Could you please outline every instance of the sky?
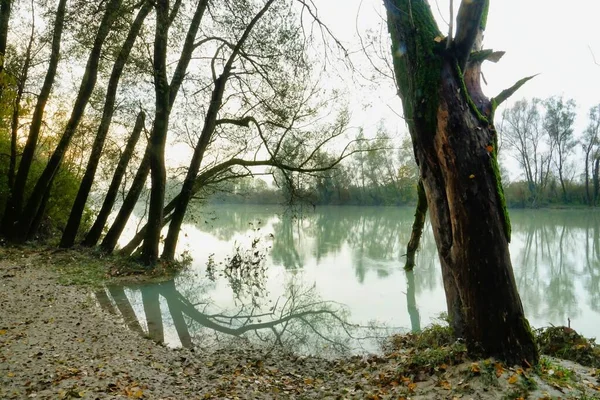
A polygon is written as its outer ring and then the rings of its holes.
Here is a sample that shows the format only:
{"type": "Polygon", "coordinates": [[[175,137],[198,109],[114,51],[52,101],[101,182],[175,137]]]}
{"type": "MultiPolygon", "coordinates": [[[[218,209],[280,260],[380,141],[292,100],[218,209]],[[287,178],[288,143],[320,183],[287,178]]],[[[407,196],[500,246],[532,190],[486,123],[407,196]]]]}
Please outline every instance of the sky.
{"type": "MultiPolygon", "coordinates": [[[[575,135],[580,135],[587,125],[589,108],[600,103],[600,66],[595,63],[593,54],[600,65],[600,31],[598,20],[600,13],[600,0],[491,0],[487,27],[484,40],[484,47],[507,52],[498,64],[484,63],[483,72],[488,84],[482,89],[490,97],[511,86],[518,80],[526,76],[541,74],[521,88],[506,104],[506,106],[521,98],[545,98],[555,95],[576,99],[578,116],[575,128],[575,135]]],[[[368,28],[377,30],[384,14],[383,0],[314,0],[322,20],[351,51],[360,48],[356,31],[364,33],[368,28]]],[[[382,118],[388,127],[399,126],[398,130],[407,131],[401,120],[391,109],[401,114],[401,105],[392,87],[382,82],[381,87],[375,87],[369,94],[362,88],[360,94],[362,103],[355,105],[353,114],[358,125],[375,127],[382,118]],[[370,101],[370,107],[364,108],[364,99],[370,101]]],[[[448,21],[450,0],[429,0],[441,31],[446,34],[448,26],[441,17],[448,21]]],[[[454,7],[457,11],[461,0],[454,0],[454,7]]]]}

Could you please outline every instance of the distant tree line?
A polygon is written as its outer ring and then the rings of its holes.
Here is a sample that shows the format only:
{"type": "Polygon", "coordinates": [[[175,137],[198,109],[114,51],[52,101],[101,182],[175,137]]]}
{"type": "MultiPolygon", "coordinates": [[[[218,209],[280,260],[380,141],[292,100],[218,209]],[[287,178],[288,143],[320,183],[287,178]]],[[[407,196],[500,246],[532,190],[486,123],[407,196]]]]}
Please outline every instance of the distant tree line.
{"type": "Polygon", "coordinates": [[[552,97],[544,100],[535,98],[530,100],[524,99],[516,102],[512,107],[505,110],[498,124],[502,145],[500,153],[506,162],[509,158],[515,160],[520,168],[521,178],[513,182],[505,182],[505,191],[509,205],[523,207],[535,207],[551,205],[583,205],[596,206],[600,205],[600,103],[589,110],[587,126],[583,132],[575,132],[576,106],[575,100],[558,97],[552,97]]]}
{"type": "MultiPolygon", "coordinates": [[[[600,103],[589,110],[587,128],[578,134],[574,131],[576,101],[555,97],[544,100],[537,99],[517,101],[512,107],[505,110],[497,124],[500,138],[501,169],[506,200],[509,207],[518,208],[600,205],[600,103]],[[520,172],[517,179],[510,180],[505,164],[517,162],[520,172]]],[[[221,187],[219,192],[210,199],[214,202],[268,204],[287,203],[298,199],[314,205],[345,205],[390,206],[412,205],[416,203],[418,171],[412,152],[412,147],[407,138],[395,139],[380,125],[374,139],[361,142],[364,150],[353,155],[331,170],[292,178],[293,186],[283,179],[276,180],[277,187],[269,186],[264,180],[248,178],[221,187]]],[[[325,163],[332,157],[323,152],[319,157],[320,162],[325,163]]]]}

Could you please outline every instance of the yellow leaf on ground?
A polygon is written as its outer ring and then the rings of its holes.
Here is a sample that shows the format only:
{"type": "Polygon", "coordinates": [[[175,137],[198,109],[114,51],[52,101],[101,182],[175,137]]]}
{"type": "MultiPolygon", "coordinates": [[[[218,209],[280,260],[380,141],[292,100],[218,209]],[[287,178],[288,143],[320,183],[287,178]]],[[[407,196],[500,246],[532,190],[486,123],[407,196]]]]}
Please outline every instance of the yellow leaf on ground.
{"type": "Polygon", "coordinates": [[[415,390],[417,386],[415,383],[411,383],[407,385],[409,386],[408,387],[409,391],[411,391],[411,392],[415,390]]]}
{"type": "Polygon", "coordinates": [[[451,384],[447,381],[446,382],[445,380],[441,382],[441,386],[445,389],[447,390],[451,390],[452,388],[451,384]]]}
{"type": "Polygon", "coordinates": [[[518,379],[518,376],[516,375],[512,375],[508,380],[509,383],[512,384],[516,383],[518,379]]]}
{"type": "Polygon", "coordinates": [[[1,330],[0,331],[0,335],[5,335],[7,332],[7,330],[3,330],[5,329],[1,330]]]}
{"type": "Polygon", "coordinates": [[[480,373],[480,367],[478,363],[477,362],[473,362],[471,365],[470,370],[471,368],[471,372],[476,373],[480,373]]]}
{"type": "Polygon", "coordinates": [[[8,372],[7,376],[10,377],[14,377],[14,373],[12,372],[8,372]]]}

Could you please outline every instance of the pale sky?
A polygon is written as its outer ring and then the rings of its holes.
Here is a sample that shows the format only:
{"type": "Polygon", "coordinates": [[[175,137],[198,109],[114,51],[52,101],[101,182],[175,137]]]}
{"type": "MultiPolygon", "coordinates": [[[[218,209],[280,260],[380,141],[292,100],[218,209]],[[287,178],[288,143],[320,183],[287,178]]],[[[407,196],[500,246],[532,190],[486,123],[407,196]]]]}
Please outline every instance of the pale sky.
{"type": "MultiPolygon", "coordinates": [[[[535,97],[545,98],[554,95],[562,95],[576,100],[578,116],[575,135],[579,136],[587,124],[589,108],[600,102],[600,67],[593,62],[592,51],[600,64],[600,30],[598,20],[600,13],[600,0],[491,0],[488,22],[483,47],[507,52],[499,64],[485,63],[483,72],[489,85],[483,89],[489,97],[493,96],[525,76],[540,74],[517,92],[506,104],[509,105],[516,100],[535,97]]],[[[376,29],[384,12],[383,0],[314,0],[322,19],[349,48],[355,50],[359,48],[356,30],[376,29]]],[[[371,98],[371,107],[365,111],[356,108],[353,114],[360,124],[376,126],[379,119],[384,118],[388,127],[398,124],[405,130],[400,119],[390,111],[388,105],[401,113],[401,107],[392,88],[383,86],[368,95],[363,90],[360,94],[361,99],[371,98]]],[[[448,28],[439,16],[438,7],[448,21],[450,0],[429,0],[441,30],[446,35],[448,28]]],[[[457,10],[461,0],[454,0],[454,5],[457,10]]]]}

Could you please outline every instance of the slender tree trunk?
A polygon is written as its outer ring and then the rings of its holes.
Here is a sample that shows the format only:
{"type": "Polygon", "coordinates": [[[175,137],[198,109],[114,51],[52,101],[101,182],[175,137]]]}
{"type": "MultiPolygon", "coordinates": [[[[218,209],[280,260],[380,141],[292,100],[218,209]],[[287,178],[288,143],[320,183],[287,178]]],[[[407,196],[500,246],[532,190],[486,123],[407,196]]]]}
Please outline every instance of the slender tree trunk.
{"type": "MultiPolygon", "coordinates": [[[[5,58],[9,25],[11,12],[12,0],[1,0],[0,3],[0,76],[4,72],[5,58]]],[[[0,99],[4,92],[4,81],[0,79],[0,99]]]]}
{"type": "MultiPolygon", "coordinates": [[[[112,252],[138,199],[141,192],[149,171],[149,156],[147,150],[144,157],[144,160],[139,168],[131,188],[133,188],[136,181],[139,185],[136,190],[130,189],[125,201],[111,228],[102,243],[101,247],[108,252],[112,252]]],[[[198,4],[190,25],[182,51],[169,88],[169,113],[172,108],[179,90],[182,84],[194,50],[196,46],[195,39],[203,15],[209,0],[200,0],[198,4]]],[[[110,210],[107,210],[103,223],[100,219],[100,214],[97,220],[102,222],[102,226],[94,226],[94,235],[90,236],[90,240],[85,239],[89,246],[93,246],[98,240],[110,210]]],[[[174,6],[169,22],[171,23],[179,6],[174,6]]],[[[151,134],[153,134],[154,127],[151,134]]]]}
{"type": "MultiPolygon", "coordinates": [[[[135,148],[145,124],[145,113],[141,110],[138,114],[132,133],[128,140],[125,148],[119,160],[103,202],[102,206],[93,225],[82,243],[83,246],[92,247],[96,245],[101,235],[116,200],[120,186],[130,160],[135,150],[135,148]]],[[[145,182],[146,177],[142,178],[145,182]]]]}
{"type": "Polygon", "coordinates": [[[479,31],[484,29],[489,0],[462,1],[458,15],[457,32],[450,46],[443,39],[426,0],[386,0],[388,24],[392,39],[395,73],[427,199],[431,222],[439,254],[450,320],[456,334],[464,338],[471,354],[496,357],[511,364],[526,361],[533,364],[538,361],[538,352],[517,291],[509,253],[510,225],[504,200],[497,160],[496,132],[491,122],[495,103],[467,88],[465,71],[479,31]]]}
{"type": "Polygon", "coordinates": [[[166,170],[164,157],[166,138],[168,130],[169,116],[169,85],[167,77],[167,71],[166,59],[168,43],[169,0],[156,0],[156,24],[154,48],[154,73],[155,95],[155,116],[154,127],[149,144],[151,183],[150,204],[147,230],[142,253],[142,261],[149,266],[153,266],[158,260],[159,251],[160,233],[162,226],[166,179],[166,170]]]}
{"type": "Polygon", "coordinates": [[[413,271],[415,264],[415,259],[416,253],[420,245],[420,242],[424,226],[427,212],[427,200],[424,189],[422,180],[419,180],[417,187],[417,191],[418,195],[417,199],[417,203],[412,230],[411,237],[407,245],[406,261],[404,269],[408,271],[413,271]]]}
{"type": "Polygon", "coordinates": [[[112,70],[108,85],[102,118],[93,144],[89,160],[70,214],[67,225],[61,239],[60,246],[64,248],[72,247],[75,241],[85,207],[93,182],[114,112],[118,85],[124,68],[134,44],[146,17],[152,9],[152,2],[146,1],[140,10],[131,26],[127,37],[120,50],[112,70]]]}
{"type": "Polygon", "coordinates": [[[11,122],[11,147],[9,168],[8,175],[9,192],[13,190],[15,182],[15,178],[17,158],[17,137],[19,125],[19,119],[21,108],[20,106],[26,82],[27,82],[31,60],[31,55],[35,31],[35,20],[33,10],[32,11],[32,27],[29,42],[26,51],[22,69],[18,80],[16,97],[15,97],[11,122]]]}
{"type": "Polygon", "coordinates": [[[269,9],[274,0],[269,0],[253,18],[238,41],[227,61],[220,76],[215,81],[210,104],[205,119],[203,129],[195,149],[181,190],[179,196],[179,200],[176,204],[172,219],[169,228],[162,255],[162,259],[166,261],[172,261],[174,258],[178,237],[188,205],[192,197],[195,182],[205,152],[211,139],[215,129],[219,111],[221,106],[226,84],[231,72],[234,62],[255,25],[269,9]]]}
{"type": "Polygon", "coordinates": [[[599,203],[600,197],[599,199],[600,191],[600,157],[598,157],[595,161],[593,171],[593,203],[596,207],[599,203]]]}
{"type": "Polygon", "coordinates": [[[108,289],[111,295],[115,301],[115,303],[122,315],[126,325],[133,331],[138,333],[143,334],[144,332],[140,325],[134,310],[129,301],[122,286],[113,286],[108,289]]]}
{"type": "Polygon", "coordinates": [[[586,150],[584,166],[584,175],[585,185],[586,203],[588,206],[592,206],[592,201],[589,184],[589,158],[591,147],[590,145],[586,150]]]}
{"type": "Polygon", "coordinates": [[[110,31],[120,5],[121,0],[110,0],[108,4],[94,41],[94,44],[89,56],[84,75],[71,115],[64,132],[48,163],[37,182],[21,216],[16,226],[14,239],[18,242],[23,242],[36,232],[31,229],[33,219],[41,205],[42,199],[51,189],[51,183],[60,166],[66,151],[84,114],[85,108],[95,86],[102,46],[110,31]]]}
{"type": "Polygon", "coordinates": [[[416,302],[416,293],[414,271],[410,270],[406,270],[407,286],[407,290],[406,294],[407,302],[407,310],[409,314],[411,323],[411,332],[421,332],[420,316],[418,308],[416,302]]]}
{"type": "Polygon", "coordinates": [[[150,165],[149,144],[143,158],[137,171],[131,186],[123,203],[111,227],[104,238],[100,246],[102,250],[108,253],[112,253],[136,204],[143,189],[150,169],[150,165]]]}
{"type": "Polygon", "coordinates": [[[23,205],[24,195],[29,172],[33,161],[35,152],[43,119],[44,110],[52,88],[56,74],[60,51],[60,47],[66,9],[66,0],[60,0],[57,9],[52,42],[50,60],[46,74],[33,114],[28,137],[22,154],[13,189],[8,199],[2,222],[2,230],[4,234],[10,238],[14,234],[13,230],[15,222],[19,219],[23,205]]]}

